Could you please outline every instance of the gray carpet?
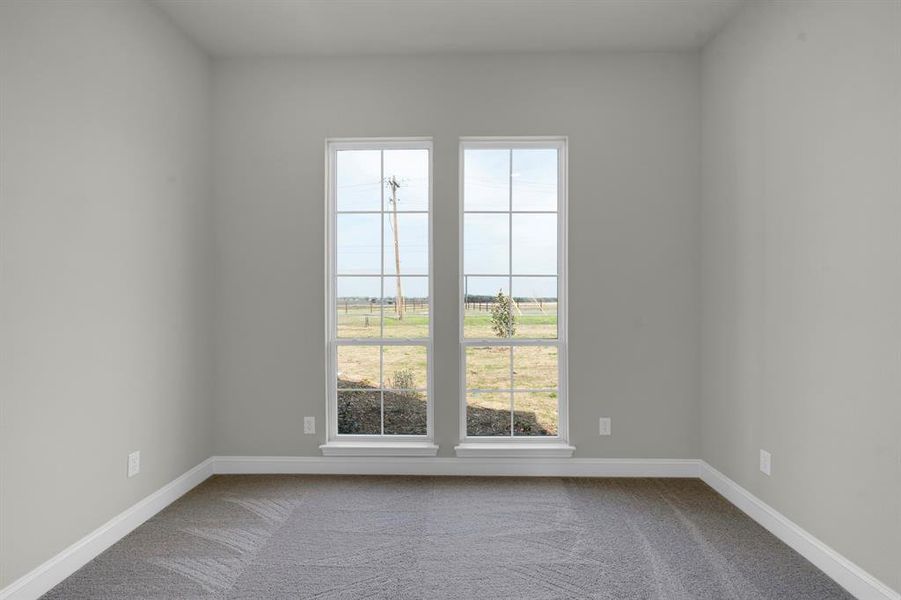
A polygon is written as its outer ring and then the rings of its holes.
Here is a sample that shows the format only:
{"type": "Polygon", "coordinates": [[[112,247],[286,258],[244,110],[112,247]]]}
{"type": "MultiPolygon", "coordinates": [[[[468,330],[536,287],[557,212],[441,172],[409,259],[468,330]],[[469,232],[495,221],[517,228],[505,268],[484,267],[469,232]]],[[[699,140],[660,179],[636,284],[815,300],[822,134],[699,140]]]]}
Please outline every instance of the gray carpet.
{"type": "Polygon", "coordinates": [[[44,600],[231,599],[261,600],[284,599],[607,599],[616,600],[651,599],[820,600],[852,598],[840,587],[698,480],[676,479],[477,478],[325,476],[215,476],[170,506],[47,594],[44,600]]]}

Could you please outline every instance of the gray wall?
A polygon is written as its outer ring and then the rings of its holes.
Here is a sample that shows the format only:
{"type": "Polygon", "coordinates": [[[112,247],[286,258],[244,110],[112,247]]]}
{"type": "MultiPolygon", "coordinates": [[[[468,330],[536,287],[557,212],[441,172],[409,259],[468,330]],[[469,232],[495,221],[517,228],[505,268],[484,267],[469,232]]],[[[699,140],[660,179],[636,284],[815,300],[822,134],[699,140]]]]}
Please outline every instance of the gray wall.
{"type": "Polygon", "coordinates": [[[49,2],[3,1],[0,5],[0,241],[0,587],[4,586],[211,455],[210,284],[207,273],[212,248],[209,221],[209,63],[153,8],[139,1],[49,2]],[[126,455],[135,448],[142,450],[142,474],[126,479],[126,455]]]}
{"type": "Polygon", "coordinates": [[[901,284],[901,4],[896,1],[818,2],[760,2],[750,3],[703,52],[703,80],[702,407],[702,458],[806,529],[896,589],[901,587],[901,284]],[[758,471],[758,451],[762,448],[774,454],[771,478],[758,471]]]}
{"type": "Polygon", "coordinates": [[[0,588],[210,455],[316,455],[324,434],[323,277],[323,141],[326,137],[431,135],[435,140],[437,438],[446,456],[458,438],[457,265],[457,145],[459,135],[570,135],[571,432],[580,457],[702,457],[894,588],[901,588],[901,402],[901,236],[899,108],[899,3],[752,2],[701,55],[689,53],[222,60],[212,65],[146,3],[88,1],[78,2],[0,2],[0,464],[0,588]],[[142,450],[142,475],[125,479],[125,455],[142,450]],[[758,449],[774,452],[773,476],[757,472],[758,449]],[[613,416],[614,436],[597,437],[597,416],[613,416]],[[320,435],[301,435],[305,415],[317,416],[320,435]]]}
{"type": "Polygon", "coordinates": [[[326,59],[251,59],[214,62],[217,271],[217,383],[215,425],[217,455],[319,455],[318,444],[324,440],[323,143],[328,136],[435,136],[436,439],[447,456],[458,439],[457,259],[458,137],[476,135],[564,134],[570,136],[571,437],[581,457],[696,457],[700,449],[697,412],[699,352],[698,263],[700,172],[699,55],[694,53],[326,59]],[[614,435],[608,439],[597,436],[598,416],[612,416],[614,435]],[[302,435],[303,416],[316,416],[319,436],[302,435]]]}

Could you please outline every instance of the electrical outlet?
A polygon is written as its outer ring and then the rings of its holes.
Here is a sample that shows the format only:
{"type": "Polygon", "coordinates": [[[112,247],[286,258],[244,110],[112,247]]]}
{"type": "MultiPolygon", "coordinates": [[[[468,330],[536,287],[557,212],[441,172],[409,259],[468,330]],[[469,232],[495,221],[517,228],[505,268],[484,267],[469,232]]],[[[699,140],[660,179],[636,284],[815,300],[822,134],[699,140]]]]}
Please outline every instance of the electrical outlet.
{"type": "Polygon", "coordinates": [[[611,418],[607,417],[601,417],[599,420],[599,436],[610,436],[612,431],[612,427],[611,418]]]}
{"type": "Polygon", "coordinates": [[[315,421],[315,417],[309,416],[311,417],[304,417],[304,434],[316,434],[315,421]]]}
{"type": "Polygon", "coordinates": [[[766,451],[761,449],[760,452],[760,471],[767,475],[771,475],[771,464],[772,458],[770,453],[766,451]]]}
{"type": "Polygon", "coordinates": [[[127,476],[130,478],[136,476],[140,471],[140,451],[136,451],[128,454],[127,471],[127,476]]]}

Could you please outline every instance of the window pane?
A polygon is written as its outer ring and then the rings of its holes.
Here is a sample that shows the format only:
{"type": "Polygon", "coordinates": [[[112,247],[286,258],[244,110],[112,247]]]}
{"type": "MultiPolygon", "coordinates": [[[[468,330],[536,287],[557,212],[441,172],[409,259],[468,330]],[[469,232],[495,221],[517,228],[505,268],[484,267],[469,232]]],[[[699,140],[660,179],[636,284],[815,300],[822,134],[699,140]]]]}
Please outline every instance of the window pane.
{"type": "Polygon", "coordinates": [[[335,331],[330,333],[330,343],[335,343],[335,384],[337,388],[337,435],[427,435],[428,369],[427,341],[430,334],[430,150],[426,148],[404,149],[381,149],[376,141],[370,150],[335,150],[331,181],[335,182],[334,229],[334,272],[328,273],[334,283],[334,297],[328,311],[335,311],[335,331]],[[385,340],[414,339],[403,346],[385,346],[385,340]]]}
{"type": "Polygon", "coordinates": [[[336,152],[336,206],[338,211],[349,211],[368,210],[379,211],[381,206],[381,154],[379,150],[342,150],[336,152]]]}
{"type": "Polygon", "coordinates": [[[466,149],[464,153],[464,210],[509,210],[510,204],[509,190],[510,172],[510,151],[506,149],[466,149]]]}
{"type": "MultiPolygon", "coordinates": [[[[387,183],[393,177],[400,185],[396,193],[398,204],[397,211],[427,211],[429,207],[429,182],[428,149],[405,149],[401,150],[384,150],[384,178],[387,183]]],[[[389,212],[393,208],[392,204],[391,187],[386,184],[385,193],[385,210],[389,212]]]]}
{"type": "Polygon", "coordinates": [[[395,215],[387,213],[384,218],[385,227],[384,231],[385,255],[385,274],[397,274],[397,258],[399,257],[400,275],[428,275],[429,259],[429,239],[428,214],[397,214],[395,228],[395,215]]]}
{"type": "Polygon", "coordinates": [[[561,336],[558,314],[562,284],[559,261],[560,191],[560,150],[554,147],[536,148],[511,142],[514,147],[485,149],[463,148],[463,220],[461,296],[463,300],[462,329],[464,341],[464,391],[466,395],[467,436],[558,436],[559,352],[555,341],[561,336]],[[496,339],[507,346],[490,346],[496,339]]]}
{"type": "Polygon", "coordinates": [[[509,216],[505,214],[465,214],[464,219],[464,273],[468,275],[479,274],[508,274],[510,269],[509,262],[509,216]]]}
{"type": "Polygon", "coordinates": [[[342,275],[365,274],[380,274],[379,266],[381,259],[381,237],[380,224],[381,216],[377,214],[338,214],[336,235],[337,247],[337,273],[342,275]]]}
{"type": "Polygon", "coordinates": [[[516,391],[514,395],[514,417],[513,421],[514,435],[519,436],[556,436],[558,432],[558,401],[556,392],[522,392],[516,391]]]}
{"type": "Polygon", "coordinates": [[[381,392],[339,391],[337,397],[338,434],[375,435],[381,434],[381,392]]]}
{"type": "Polygon", "coordinates": [[[401,294],[399,303],[397,293],[398,277],[385,277],[384,282],[385,303],[384,320],[384,338],[429,338],[429,282],[428,277],[400,277],[401,294]]]}
{"type": "Polygon", "coordinates": [[[336,302],[337,338],[366,338],[381,337],[381,312],[379,301],[381,294],[379,277],[337,277],[336,302]]]}
{"type": "Polygon", "coordinates": [[[485,347],[466,347],[466,390],[482,389],[511,389],[510,364],[511,348],[507,346],[489,346],[485,347]]]}
{"type": "Polygon", "coordinates": [[[512,182],[513,187],[512,200],[513,210],[557,210],[557,149],[514,149],[512,159],[513,163],[512,182]]]}
{"type": "Polygon", "coordinates": [[[557,214],[514,214],[512,218],[512,230],[513,274],[539,274],[552,275],[557,274],[557,214]]]}
{"type": "Polygon", "coordinates": [[[425,346],[383,346],[383,366],[382,387],[386,389],[422,389],[427,388],[427,351],[425,346]]]}
{"type": "Polygon", "coordinates": [[[427,435],[427,401],[426,392],[422,391],[406,390],[401,392],[389,391],[384,392],[384,434],[389,435],[427,435]]]}
{"type": "Polygon", "coordinates": [[[552,339],[557,337],[557,277],[514,277],[512,283],[512,296],[516,305],[515,338],[548,338],[552,339]]]}
{"type": "Polygon", "coordinates": [[[558,385],[558,349],[554,346],[516,346],[513,351],[514,379],[512,388],[520,389],[556,389],[558,385]]]}
{"type": "Polygon", "coordinates": [[[482,393],[467,393],[467,436],[511,436],[511,396],[510,392],[500,393],[482,393]]]}
{"type": "Polygon", "coordinates": [[[337,388],[342,389],[354,388],[352,389],[378,388],[380,380],[380,363],[379,346],[357,346],[339,345],[337,349],[337,388]]]}
{"type": "Polygon", "coordinates": [[[506,337],[497,333],[504,333],[503,327],[495,327],[496,319],[492,319],[493,310],[497,305],[497,299],[499,292],[509,297],[509,277],[486,277],[464,276],[464,338],[483,338],[506,337]]]}

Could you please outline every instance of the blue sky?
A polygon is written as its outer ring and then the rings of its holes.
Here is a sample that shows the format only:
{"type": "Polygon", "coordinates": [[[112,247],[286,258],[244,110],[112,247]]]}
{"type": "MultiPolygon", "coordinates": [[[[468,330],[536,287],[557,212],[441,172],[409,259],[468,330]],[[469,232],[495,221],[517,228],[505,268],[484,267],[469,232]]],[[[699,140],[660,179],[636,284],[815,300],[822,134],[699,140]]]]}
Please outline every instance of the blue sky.
{"type": "MultiPolygon", "coordinates": [[[[336,192],[336,205],[338,211],[380,211],[381,195],[381,162],[379,150],[337,151],[336,192]]],[[[385,178],[395,176],[403,186],[399,195],[398,211],[428,211],[428,151],[424,149],[384,150],[385,178]]],[[[385,192],[386,208],[390,208],[387,202],[390,196],[388,188],[385,192]]]]}
{"type": "MultiPolygon", "coordinates": [[[[507,275],[511,268],[510,252],[512,236],[512,271],[514,275],[556,275],[557,265],[556,247],[557,215],[552,212],[544,214],[520,213],[516,211],[555,211],[557,200],[557,152],[553,149],[467,149],[465,153],[464,202],[464,269],[470,294],[496,294],[500,288],[509,294],[507,278],[477,277],[481,275],[507,275]],[[487,214],[467,211],[508,211],[512,200],[513,214],[487,214]]],[[[406,212],[428,210],[428,151],[423,149],[389,150],[338,151],[337,156],[337,267],[339,276],[338,296],[369,297],[379,296],[379,278],[343,277],[363,274],[376,275],[380,273],[382,229],[385,243],[384,274],[395,274],[393,221],[390,214],[340,214],[344,211],[379,211],[382,203],[382,163],[384,159],[384,180],[394,175],[401,184],[398,194],[398,232],[402,275],[428,275],[428,215],[406,212]]],[[[556,277],[513,277],[513,296],[552,297],[556,295],[556,277]]],[[[404,278],[405,295],[419,297],[427,295],[427,278],[404,278]]],[[[384,194],[385,210],[391,211],[390,190],[385,186],[384,194]]],[[[385,284],[388,296],[394,285],[392,276],[385,284]]]]}

